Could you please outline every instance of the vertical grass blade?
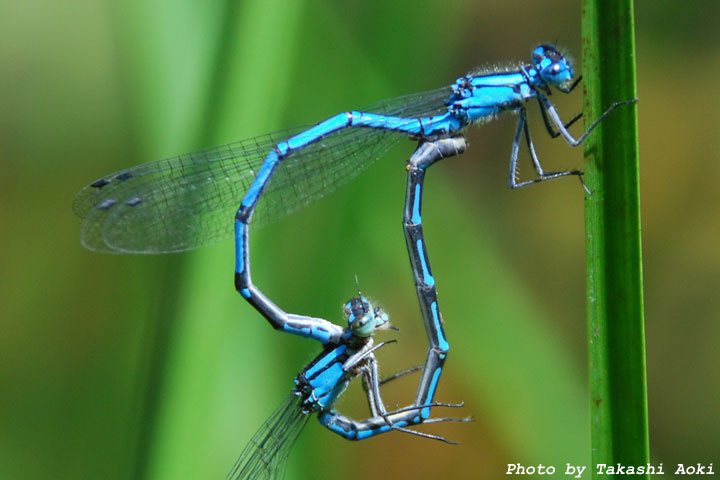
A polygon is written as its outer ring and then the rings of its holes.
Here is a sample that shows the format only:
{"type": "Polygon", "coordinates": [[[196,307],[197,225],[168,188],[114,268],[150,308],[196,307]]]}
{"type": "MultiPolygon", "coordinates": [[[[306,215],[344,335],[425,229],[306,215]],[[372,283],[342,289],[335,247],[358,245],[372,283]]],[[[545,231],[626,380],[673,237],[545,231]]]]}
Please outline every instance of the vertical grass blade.
{"type": "MultiPolygon", "coordinates": [[[[588,317],[592,464],[640,466],[649,462],[642,279],[637,124],[637,104],[622,107],[611,114],[589,138],[585,145],[585,168],[587,185],[593,193],[586,199],[586,230],[588,317]]],[[[612,102],[636,98],[636,83],[632,0],[583,0],[583,83],[585,90],[584,118],[586,122],[598,117],[612,102]]],[[[601,477],[594,468],[594,478],[601,477]]]]}

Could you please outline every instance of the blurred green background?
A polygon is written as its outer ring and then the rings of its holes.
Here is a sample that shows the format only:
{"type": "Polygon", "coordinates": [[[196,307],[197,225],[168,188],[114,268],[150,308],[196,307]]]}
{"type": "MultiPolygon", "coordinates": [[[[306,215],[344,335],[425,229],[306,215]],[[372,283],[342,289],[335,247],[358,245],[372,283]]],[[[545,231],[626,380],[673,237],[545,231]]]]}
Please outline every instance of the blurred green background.
{"type": "MultiPolygon", "coordinates": [[[[319,351],[318,344],[275,332],[233,291],[233,242],[193,252],[159,257],[98,255],[82,249],[78,241],[79,224],[70,209],[74,193],[98,176],[139,163],[323,118],[384,98],[435,88],[481,64],[526,59],[539,41],[559,41],[580,59],[579,1],[327,2],[316,0],[252,0],[244,2],[141,0],[7,0],[0,5],[0,229],[0,479],[222,478],[261,421],[286,397],[295,374],[319,351]]],[[[589,462],[584,281],[583,194],[576,181],[562,180],[513,192],[505,184],[514,119],[509,115],[469,133],[471,148],[465,155],[433,166],[425,189],[425,232],[451,349],[437,397],[438,401],[464,401],[474,424],[435,424],[424,429],[462,442],[458,447],[396,433],[357,443],[344,441],[311,420],[290,456],[288,478],[503,478],[508,463],[557,465],[589,462]]],[[[686,4],[668,1],[639,2],[636,10],[651,459],[667,464],[717,461],[720,430],[718,369],[720,250],[718,97],[710,88],[720,71],[719,2],[686,4]]],[[[280,223],[253,235],[254,281],[285,310],[342,322],[340,305],[355,293],[355,274],[364,293],[383,305],[399,328],[398,343],[378,352],[383,372],[390,373],[423,362],[426,348],[401,229],[405,161],[413,146],[407,141],[349,186],[280,223]]],[[[546,138],[536,112],[531,112],[537,148],[548,169],[580,167],[582,151],[546,138]]],[[[415,393],[417,376],[396,382],[384,393],[389,406],[408,404],[415,393]]],[[[352,387],[338,407],[360,419],[366,415],[361,389],[352,387]]],[[[580,109],[580,93],[556,100],[566,119],[580,109]]]]}

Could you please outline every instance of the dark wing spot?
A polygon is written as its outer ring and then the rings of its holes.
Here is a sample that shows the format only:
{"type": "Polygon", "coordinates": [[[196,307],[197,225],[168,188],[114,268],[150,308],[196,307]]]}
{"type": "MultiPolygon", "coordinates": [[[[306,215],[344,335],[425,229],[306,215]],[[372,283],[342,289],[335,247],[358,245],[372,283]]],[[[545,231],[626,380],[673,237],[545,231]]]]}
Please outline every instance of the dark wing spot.
{"type": "Polygon", "coordinates": [[[109,184],[110,182],[109,180],[105,179],[100,179],[90,185],[91,187],[96,188],[101,188],[109,184]]]}
{"type": "Polygon", "coordinates": [[[131,178],[132,178],[132,174],[129,172],[126,172],[119,174],[112,179],[120,181],[125,181],[131,178]]]}

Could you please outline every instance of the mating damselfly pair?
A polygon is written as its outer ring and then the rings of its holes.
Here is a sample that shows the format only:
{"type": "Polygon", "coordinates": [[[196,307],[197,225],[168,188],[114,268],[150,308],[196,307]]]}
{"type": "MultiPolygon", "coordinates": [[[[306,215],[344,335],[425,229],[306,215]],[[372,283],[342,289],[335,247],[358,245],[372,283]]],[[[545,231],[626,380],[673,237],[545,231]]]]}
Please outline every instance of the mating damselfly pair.
{"type": "Polygon", "coordinates": [[[435,161],[464,152],[466,144],[462,134],[471,124],[487,121],[507,110],[519,114],[510,157],[509,184],[514,188],[566,176],[583,177],[580,170],[545,172],[537,156],[526,119],[526,102],[537,101],[547,132],[553,137],[562,136],[569,145],[576,146],[614,109],[635,100],[614,103],[577,139],[567,130],[581,115],[564,124],[550,98],[553,89],[569,94],[578,84],[569,60],[552,45],[541,45],[533,50],[531,63],[465,75],[447,87],[380,102],[367,108],[340,113],[312,127],[296,128],[137,166],[101,178],[82,189],[74,201],[74,212],[82,218],[81,243],[91,250],[120,253],[166,253],[187,250],[221,241],[235,234],[235,288],[276,329],[317,340],[324,345],[323,353],[298,375],[293,394],[255,436],[230,474],[230,478],[262,478],[280,474],[291,444],[309,413],[316,412],[321,423],[347,439],[360,439],[395,430],[442,440],[446,439],[407,428],[422,423],[463,419],[430,417],[431,407],[460,405],[434,403],[434,395],[449,347],[444,332],[422,230],[421,207],[425,171],[435,161]],[[270,300],[250,279],[249,227],[268,224],[315,201],[352,179],[404,137],[420,143],[407,165],[407,184],[404,218],[405,236],[429,347],[413,404],[389,413],[381,400],[374,349],[371,337],[375,329],[387,328],[387,316],[360,295],[346,303],[347,329],[323,319],[287,313],[270,300]],[[358,422],[343,416],[332,407],[350,380],[360,375],[366,385],[372,418],[358,422]],[[518,150],[524,138],[537,177],[523,182],[517,179],[518,150]]]}

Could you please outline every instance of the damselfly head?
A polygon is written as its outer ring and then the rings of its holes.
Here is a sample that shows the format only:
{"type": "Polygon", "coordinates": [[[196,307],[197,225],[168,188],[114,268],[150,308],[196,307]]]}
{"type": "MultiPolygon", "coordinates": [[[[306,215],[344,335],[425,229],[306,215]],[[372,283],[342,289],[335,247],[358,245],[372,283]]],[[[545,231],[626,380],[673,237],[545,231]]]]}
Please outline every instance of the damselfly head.
{"type": "Polygon", "coordinates": [[[366,297],[361,295],[351,299],[344,305],[344,313],[348,321],[348,327],[354,335],[361,337],[368,337],[372,335],[376,329],[384,329],[390,327],[388,315],[379,307],[372,305],[366,297]]]}
{"type": "Polygon", "coordinates": [[[570,60],[558,50],[555,45],[540,45],[533,50],[532,55],[532,61],[537,70],[540,77],[548,86],[556,87],[562,90],[572,83],[574,74],[570,60]]]}

